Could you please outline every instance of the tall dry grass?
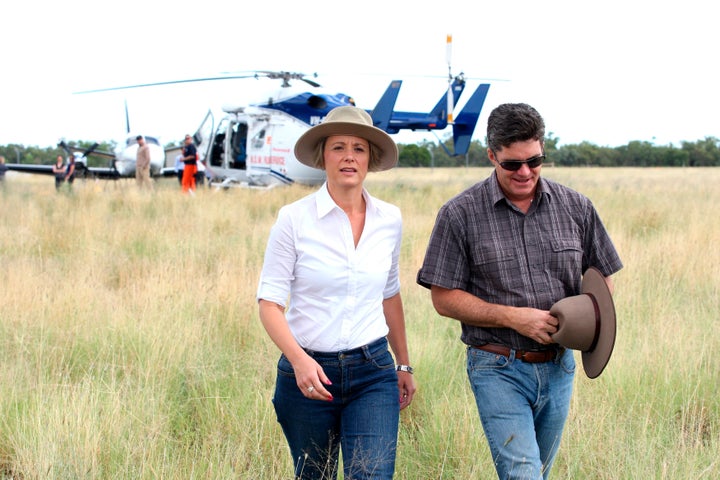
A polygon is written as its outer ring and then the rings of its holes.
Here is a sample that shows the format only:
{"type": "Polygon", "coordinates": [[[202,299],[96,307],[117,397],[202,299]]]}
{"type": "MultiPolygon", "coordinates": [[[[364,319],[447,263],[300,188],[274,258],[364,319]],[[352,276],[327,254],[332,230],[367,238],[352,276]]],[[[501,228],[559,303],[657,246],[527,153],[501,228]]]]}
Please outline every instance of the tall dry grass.
{"type": "MultiPolygon", "coordinates": [[[[0,478],[121,479],[233,478],[271,480],[291,478],[290,456],[270,404],[278,352],[259,325],[254,295],[267,235],[279,207],[313,190],[297,186],[272,190],[201,191],[193,198],[180,195],[176,182],[162,182],[154,195],[140,195],[132,182],[76,183],[73,193],[55,193],[52,179],[12,175],[0,193],[0,283],[0,478]]],[[[720,254],[715,244],[720,236],[715,216],[720,169],[560,169],[546,168],[544,174],[587,194],[597,206],[626,264],[615,279],[618,337],[611,362],[600,378],[590,381],[579,371],[570,417],[552,478],[633,479],[712,479],[720,477],[720,402],[718,392],[720,254]]],[[[495,475],[466,378],[458,323],[435,314],[426,291],[414,282],[438,208],[445,200],[488,174],[490,169],[401,169],[369,176],[368,187],[374,195],[401,206],[404,218],[402,277],[410,345],[419,391],[412,406],[403,412],[396,479],[493,479],[495,475]]]]}

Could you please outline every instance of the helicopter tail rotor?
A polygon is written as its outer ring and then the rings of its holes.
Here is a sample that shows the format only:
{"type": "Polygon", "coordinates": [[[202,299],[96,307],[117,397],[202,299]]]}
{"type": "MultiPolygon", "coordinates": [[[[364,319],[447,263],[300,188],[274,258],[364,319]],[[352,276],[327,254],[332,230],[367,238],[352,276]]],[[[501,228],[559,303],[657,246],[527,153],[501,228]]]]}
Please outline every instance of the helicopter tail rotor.
{"type": "Polygon", "coordinates": [[[452,34],[448,34],[446,38],[446,58],[448,66],[448,79],[447,102],[447,124],[453,124],[453,118],[454,98],[453,97],[452,88],[453,78],[451,66],[452,46],[452,34]]]}

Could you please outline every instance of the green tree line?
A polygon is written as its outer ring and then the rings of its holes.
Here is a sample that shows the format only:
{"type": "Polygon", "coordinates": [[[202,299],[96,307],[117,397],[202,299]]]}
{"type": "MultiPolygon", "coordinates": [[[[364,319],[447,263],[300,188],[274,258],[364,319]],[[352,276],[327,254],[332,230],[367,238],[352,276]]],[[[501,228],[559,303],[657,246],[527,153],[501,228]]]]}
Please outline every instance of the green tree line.
{"type": "MultiPolygon", "coordinates": [[[[683,141],[680,146],[668,145],[658,145],[645,141],[632,141],[626,145],[616,147],[598,146],[589,142],[558,146],[558,139],[551,132],[545,140],[546,162],[557,166],[648,167],[697,167],[720,166],[720,139],[711,136],[695,142],[683,141]]],[[[423,142],[416,144],[400,145],[399,165],[406,167],[424,167],[489,166],[485,145],[477,140],[472,142],[466,156],[452,156],[452,139],[447,139],[442,144],[433,142],[423,142]]]]}
{"type": "MultiPolygon", "coordinates": [[[[712,136],[695,142],[683,141],[679,146],[671,145],[658,145],[645,141],[631,141],[626,145],[614,147],[600,146],[587,142],[558,146],[558,139],[550,132],[545,141],[546,162],[558,166],[592,166],[615,167],[621,166],[634,167],[679,167],[684,166],[697,167],[720,166],[720,140],[712,136]]],[[[439,167],[488,166],[486,147],[480,140],[472,141],[466,156],[452,156],[452,140],[449,138],[441,142],[421,142],[414,144],[399,144],[399,165],[403,167],[439,167]]],[[[10,144],[0,147],[0,155],[4,155],[8,163],[53,164],[57,155],[66,155],[60,147],[41,147],[10,144]]],[[[89,166],[106,166],[107,160],[90,156],[88,160],[89,166]]],[[[68,141],[69,145],[87,148],[91,146],[93,142],[83,141],[68,141]]],[[[115,142],[100,144],[99,150],[113,151],[116,146],[115,142]]]]}
{"type": "MultiPolygon", "coordinates": [[[[60,146],[52,147],[25,146],[17,144],[9,144],[0,147],[0,154],[5,157],[7,163],[35,164],[53,165],[58,154],[66,157],[66,153],[60,146]]],[[[108,159],[90,155],[87,160],[88,166],[95,167],[104,167],[108,165],[108,159]]],[[[89,141],[66,141],[67,145],[84,149],[90,148],[94,143],[89,141]]],[[[117,146],[116,142],[103,142],[97,148],[97,150],[108,152],[113,152],[117,146]]]]}

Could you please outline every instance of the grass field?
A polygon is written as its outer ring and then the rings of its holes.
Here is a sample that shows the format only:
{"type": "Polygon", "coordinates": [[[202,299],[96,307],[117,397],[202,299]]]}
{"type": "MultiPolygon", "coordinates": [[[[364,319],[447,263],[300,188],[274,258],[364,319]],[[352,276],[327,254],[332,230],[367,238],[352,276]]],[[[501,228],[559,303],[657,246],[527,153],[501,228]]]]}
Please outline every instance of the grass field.
{"type": "MultiPolygon", "coordinates": [[[[176,181],[161,182],[152,196],[138,193],[133,182],[76,182],[73,193],[56,193],[52,178],[9,175],[0,194],[0,479],[291,479],[291,461],[270,402],[278,353],[259,323],[254,296],[268,233],[279,207],[314,190],[298,186],[269,190],[200,191],[195,197],[182,196],[176,181]]],[[[720,202],[720,169],[545,169],[543,174],[575,188],[593,199],[626,265],[615,277],[618,336],[611,361],[599,379],[589,380],[579,371],[566,431],[552,479],[720,479],[720,335],[720,248],[716,207],[720,202]]],[[[401,206],[404,218],[402,277],[410,349],[419,389],[413,404],[402,414],[396,479],[496,479],[464,370],[464,352],[457,323],[434,313],[427,290],[414,284],[437,210],[449,197],[488,175],[490,168],[468,169],[402,169],[370,175],[367,185],[373,195],[401,206]]]]}

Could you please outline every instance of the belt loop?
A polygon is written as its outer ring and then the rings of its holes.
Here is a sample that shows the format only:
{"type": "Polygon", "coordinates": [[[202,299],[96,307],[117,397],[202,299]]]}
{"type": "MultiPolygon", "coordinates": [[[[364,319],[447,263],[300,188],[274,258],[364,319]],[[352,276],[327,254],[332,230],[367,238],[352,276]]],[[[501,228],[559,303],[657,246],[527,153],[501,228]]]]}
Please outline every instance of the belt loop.
{"type": "Polygon", "coordinates": [[[369,347],[369,344],[366,344],[361,347],[363,354],[366,360],[368,360],[372,358],[369,347]]]}

